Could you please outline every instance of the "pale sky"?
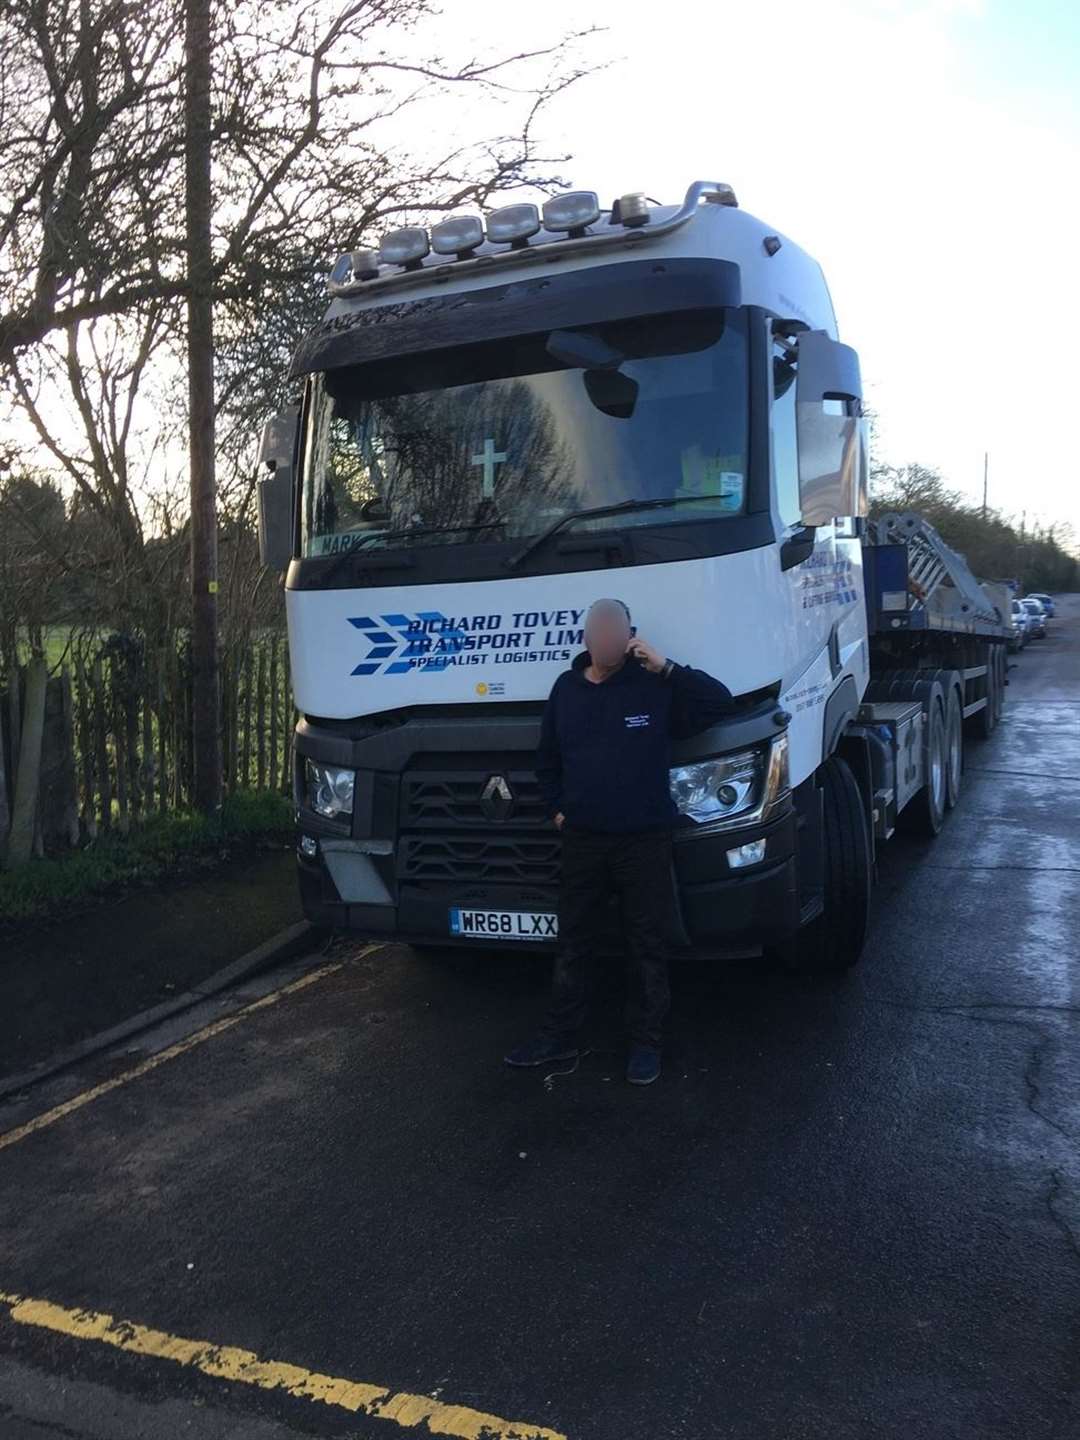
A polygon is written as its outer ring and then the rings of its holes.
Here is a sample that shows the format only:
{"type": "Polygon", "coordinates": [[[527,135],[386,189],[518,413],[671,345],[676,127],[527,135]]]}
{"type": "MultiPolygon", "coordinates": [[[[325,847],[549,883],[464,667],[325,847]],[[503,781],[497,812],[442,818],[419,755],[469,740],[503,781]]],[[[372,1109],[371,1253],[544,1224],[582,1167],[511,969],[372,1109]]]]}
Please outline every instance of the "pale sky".
{"type": "MultiPolygon", "coordinates": [[[[444,0],[442,17],[420,24],[411,42],[396,34],[393,48],[452,62],[472,54],[503,55],[537,47],[592,24],[606,30],[583,45],[583,58],[608,65],[556,100],[542,131],[552,150],[573,154],[564,169],[572,186],[597,190],[606,205],[621,192],[640,189],[666,203],[678,202],[694,178],[732,183],[742,205],[805,247],[824,266],[843,338],[860,351],[866,399],[880,416],[879,459],[939,466],[951,485],[981,499],[984,449],[990,453],[990,503],[1015,519],[1070,522],[1080,543],[1080,471],[1072,409],[1080,360],[1068,348],[1080,331],[1080,281],[1074,272],[1080,219],[1080,0],[639,0],[444,0]]],[[[415,151],[511,129],[515,116],[473,90],[402,111],[380,138],[415,151]]]]}
{"type": "MultiPolygon", "coordinates": [[[[641,189],[665,202],[680,200],[691,179],[731,182],[742,205],[802,244],[825,268],[843,338],[860,350],[867,398],[881,416],[881,458],[939,466],[953,485],[981,498],[984,449],[990,451],[990,503],[1019,518],[1070,521],[1080,536],[1080,470],[1071,409],[1080,357],[1057,358],[1080,333],[1080,282],[1074,272],[1080,214],[1080,90],[1080,3],[1076,0],[719,0],[672,0],[634,4],[612,0],[546,0],[534,6],[491,0],[449,0],[439,27],[447,56],[476,49],[520,49],[591,23],[608,28],[585,52],[612,64],[560,99],[546,122],[546,136],[576,157],[567,168],[573,185],[598,190],[604,204],[621,191],[641,189]]],[[[491,113],[459,106],[455,123],[476,135],[491,127],[491,113]]]]}

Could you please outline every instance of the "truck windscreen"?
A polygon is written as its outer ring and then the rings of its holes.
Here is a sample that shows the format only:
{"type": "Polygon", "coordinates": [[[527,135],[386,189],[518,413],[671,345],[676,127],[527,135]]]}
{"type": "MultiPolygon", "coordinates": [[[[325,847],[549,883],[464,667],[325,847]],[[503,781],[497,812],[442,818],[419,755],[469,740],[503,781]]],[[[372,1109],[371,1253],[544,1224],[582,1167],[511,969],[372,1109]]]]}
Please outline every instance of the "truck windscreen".
{"type": "Polygon", "coordinates": [[[745,322],[739,310],[711,310],[555,331],[327,372],[310,380],[303,457],[302,554],[312,558],[360,550],[520,539],[542,532],[563,514],[628,501],[679,498],[679,506],[577,521],[580,528],[684,523],[744,514],[746,506],[749,384],[745,322]]]}

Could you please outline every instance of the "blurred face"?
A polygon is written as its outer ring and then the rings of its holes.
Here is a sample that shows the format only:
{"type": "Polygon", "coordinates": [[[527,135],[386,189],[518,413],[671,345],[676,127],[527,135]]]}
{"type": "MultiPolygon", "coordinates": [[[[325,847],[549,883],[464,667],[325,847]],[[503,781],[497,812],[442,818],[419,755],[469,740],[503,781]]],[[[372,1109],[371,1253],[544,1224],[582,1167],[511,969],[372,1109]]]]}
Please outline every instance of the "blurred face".
{"type": "Polygon", "coordinates": [[[594,662],[605,667],[614,666],[624,657],[631,633],[630,622],[623,607],[615,601],[603,600],[595,603],[587,613],[584,630],[584,643],[594,662]]]}

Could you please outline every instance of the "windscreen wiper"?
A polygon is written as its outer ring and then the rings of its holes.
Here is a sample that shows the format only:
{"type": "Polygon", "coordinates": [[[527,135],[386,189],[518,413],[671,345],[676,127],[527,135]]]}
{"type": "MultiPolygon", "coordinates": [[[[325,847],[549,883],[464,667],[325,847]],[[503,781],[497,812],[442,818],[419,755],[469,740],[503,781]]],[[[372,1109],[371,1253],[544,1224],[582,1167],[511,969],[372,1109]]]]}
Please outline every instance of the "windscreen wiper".
{"type": "Polygon", "coordinates": [[[622,501],[610,505],[590,507],[567,513],[561,516],[545,529],[529,540],[505,562],[506,569],[514,570],[531,554],[565,526],[573,522],[586,518],[606,516],[658,508],[672,507],[689,502],[697,502],[714,497],[694,495],[622,501]]]}

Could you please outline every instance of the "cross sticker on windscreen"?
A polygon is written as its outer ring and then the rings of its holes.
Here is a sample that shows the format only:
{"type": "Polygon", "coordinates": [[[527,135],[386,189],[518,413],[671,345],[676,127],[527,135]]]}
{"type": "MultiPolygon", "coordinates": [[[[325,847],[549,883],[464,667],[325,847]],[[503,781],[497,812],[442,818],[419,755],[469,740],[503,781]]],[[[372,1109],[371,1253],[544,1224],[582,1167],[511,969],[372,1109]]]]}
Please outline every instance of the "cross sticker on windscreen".
{"type": "Polygon", "coordinates": [[[494,439],[489,437],[484,440],[483,450],[473,456],[471,462],[473,466],[483,466],[482,487],[482,497],[488,499],[493,498],[496,466],[507,461],[508,457],[507,452],[496,452],[494,439]]]}

